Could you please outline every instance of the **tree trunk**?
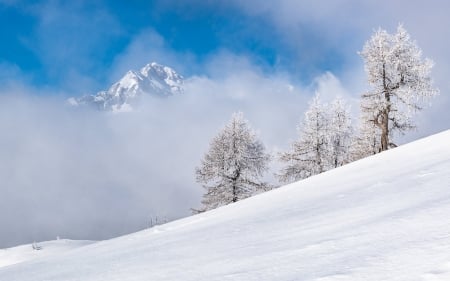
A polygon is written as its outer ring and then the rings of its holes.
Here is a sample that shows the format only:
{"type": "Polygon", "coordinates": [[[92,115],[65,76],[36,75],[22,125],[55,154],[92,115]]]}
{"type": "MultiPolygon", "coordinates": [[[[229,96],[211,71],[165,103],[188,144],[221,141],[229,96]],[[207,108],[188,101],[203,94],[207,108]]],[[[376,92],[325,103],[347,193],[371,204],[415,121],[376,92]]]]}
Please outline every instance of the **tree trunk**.
{"type": "Polygon", "coordinates": [[[237,183],[240,177],[240,168],[238,168],[235,173],[235,175],[233,179],[232,186],[232,201],[233,203],[238,201],[239,200],[238,193],[238,188],[237,183]]]}
{"type": "Polygon", "coordinates": [[[390,90],[387,84],[386,72],[385,68],[385,64],[383,64],[383,84],[384,96],[386,103],[386,107],[383,111],[381,115],[381,151],[385,151],[388,150],[389,140],[389,116],[391,107],[390,104],[390,97],[391,95],[390,90]]]}
{"type": "Polygon", "coordinates": [[[237,192],[237,188],[236,183],[233,183],[233,192],[232,190],[233,194],[232,201],[234,203],[238,201],[237,192]]]}
{"type": "Polygon", "coordinates": [[[382,118],[382,122],[381,143],[381,151],[385,151],[388,150],[389,138],[389,131],[388,122],[387,113],[385,113],[382,118]]]}

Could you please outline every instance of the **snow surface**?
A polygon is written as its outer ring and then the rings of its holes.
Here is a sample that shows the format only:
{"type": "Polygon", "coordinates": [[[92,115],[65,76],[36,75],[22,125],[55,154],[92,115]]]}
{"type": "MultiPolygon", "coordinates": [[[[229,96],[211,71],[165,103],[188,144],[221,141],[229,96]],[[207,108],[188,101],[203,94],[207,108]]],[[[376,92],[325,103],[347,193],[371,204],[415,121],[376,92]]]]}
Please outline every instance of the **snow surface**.
{"type": "Polygon", "coordinates": [[[109,281],[190,280],[194,281],[229,280],[261,281],[300,280],[332,281],[353,280],[379,281],[384,280],[433,281],[450,279],[450,130],[440,134],[373,156],[307,179],[215,210],[118,238],[93,244],[65,253],[6,267],[0,269],[0,280],[17,281],[79,281],[109,281]]]}
{"type": "Polygon", "coordinates": [[[77,240],[57,239],[59,240],[35,243],[35,248],[39,248],[39,250],[33,248],[33,244],[29,244],[5,249],[0,249],[0,268],[11,265],[38,258],[41,258],[67,252],[74,249],[87,245],[94,243],[94,241],[77,240]]]}

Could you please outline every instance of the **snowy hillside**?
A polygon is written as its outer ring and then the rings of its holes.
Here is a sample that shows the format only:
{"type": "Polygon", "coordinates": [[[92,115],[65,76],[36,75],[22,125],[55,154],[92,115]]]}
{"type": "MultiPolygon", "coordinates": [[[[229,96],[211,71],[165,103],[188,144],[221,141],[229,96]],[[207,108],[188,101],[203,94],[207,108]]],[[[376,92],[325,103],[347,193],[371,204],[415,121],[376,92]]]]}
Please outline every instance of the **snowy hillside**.
{"type": "Polygon", "coordinates": [[[16,247],[4,249],[0,249],[0,268],[10,265],[19,263],[39,258],[49,257],[50,256],[67,252],[74,249],[94,243],[93,241],[73,240],[61,239],[59,240],[42,242],[18,246],[16,247]]]}
{"type": "Polygon", "coordinates": [[[374,156],[252,198],[205,213],[118,238],[93,244],[64,254],[18,264],[0,269],[0,280],[17,281],[45,280],[60,281],[95,281],[102,280],[115,281],[182,280],[187,281],[260,280],[305,280],[328,281],[357,280],[371,281],[390,280],[450,280],[450,130],[374,156]]]}
{"type": "Polygon", "coordinates": [[[183,77],[169,67],[153,62],[136,71],[130,70],[117,82],[112,85],[108,90],[100,92],[94,95],[85,96],[80,98],[71,98],[67,101],[73,106],[84,105],[93,105],[99,109],[118,112],[123,111],[128,111],[132,110],[132,106],[136,104],[142,95],[148,95],[160,97],[165,97],[182,93],[183,77]]]}

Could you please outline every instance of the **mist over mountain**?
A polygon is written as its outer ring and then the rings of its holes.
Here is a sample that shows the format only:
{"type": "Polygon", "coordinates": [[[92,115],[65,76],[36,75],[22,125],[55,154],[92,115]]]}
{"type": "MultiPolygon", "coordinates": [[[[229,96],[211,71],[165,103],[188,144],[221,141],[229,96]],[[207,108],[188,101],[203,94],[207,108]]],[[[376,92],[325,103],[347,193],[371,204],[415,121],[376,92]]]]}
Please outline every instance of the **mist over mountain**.
{"type": "Polygon", "coordinates": [[[139,102],[143,95],[148,95],[163,98],[183,93],[183,88],[184,78],[170,67],[161,65],[155,62],[143,66],[139,71],[130,70],[117,82],[111,85],[109,89],[92,95],[87,95],[80,98],[69,98],[68,103],[74,106],[86,105],[95,107],[100,110],[119,112],[131,111],[139,102]]]}

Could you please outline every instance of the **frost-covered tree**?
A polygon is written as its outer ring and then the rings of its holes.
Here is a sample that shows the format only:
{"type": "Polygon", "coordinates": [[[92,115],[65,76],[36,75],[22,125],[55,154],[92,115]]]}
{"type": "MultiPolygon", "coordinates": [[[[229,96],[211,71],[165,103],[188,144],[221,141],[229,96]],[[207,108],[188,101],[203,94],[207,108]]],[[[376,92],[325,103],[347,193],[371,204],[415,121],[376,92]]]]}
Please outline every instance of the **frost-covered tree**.
{"type": "Polygon", "coordinates": [[[200,212],[213,209],[251,196],[255,194],[270,189],[269,185],[260,179],[268,169],[268,165],[271,158],[269,154],[265,152],[265,148],[261,141],[258,140],[256,135],[244,118],[242,113],[235,113],[228,124],[213,139],[210,144],[209,150],[202,159],[200,167],[196,168],[197,182],[201,183],[206,190],[202,200],[202,208],[193,212],[200,212]]]}
{"type": "Polygon", "coordinates": [[[328,112],[329,116],[328,141],[328,148],[329,158],[328,162],[330,162],[332,168],[338,167],[350,162],[349,152],[353,136],[353,131],[349,106],[346,105],[345,101],[341,98],[337,98],[332,102],[328,112]]]}
{"type": "MultiPolygon", "coordinates": [[[[357,134],[355,134],[350,149],[350,155],[351,161],[355,161],[381,152],[381,130],[371,120],[372,113],[367,111],[361,110],[361,117],[359,120],[359,126],[357,134]]],[[[363,99],[361,101],[361,108],[368,107],[363,104],[367,101],[363,99]]]]}
{"type": "Polygon", "coordinates": [[[280,160],[286,164],[277,175],[280,181],[285,182],[289,182],[306,178],[343,165],[350,161],[349,152],[353,136],[352,133],[351,117],[349,108],[342,98],[336,98],[330,105],[322,103],[318,94],[316,94],[309,104],[309,108],[305,113],[304,119],[298,129],[299,133],[299,139],[292,143],[290,150],[280,154],[280,160]]]}
{"type": "Polygon", "coordinates": [[[355,161],[378,153],[381,151],[381,137],[379,128],[372,122],[362,120],[362,121],[359,125],[359,133],[354,136],[350,149],[349,156],[351,161],[355,161]]]}
{"type": "Polygon", "coordinates": [[[368,92],[362,95],[362,110],[366,119],[362,122],[371,122],[378,128],[380,137],[381,151],[386,150],[396,145],[392,142],[393,134],[397,132],[403,134],[416,126],[411,119],[414,113],[422,109],[422,106],[427,99],[437,94],[438,90],[433,87],[430,74],[433,63],[428,59],[422,59],[422,52],[403,27],[399,25],[395,34],[390,34],[380,28],[364,46],[360,54],[364,60],[369,84],[371,88],[368,92]]]}
{"type": "Polygon", "coordinates": [[[328,169],[328,136],[329,120],[325,108],[321,103],[319,95],[317,94],[309,104],[309,108],[305,113],[304,120],[298,129],[299,133],[299,139],[292,143],[290,150],[280,154],[280,160],[286,164],[277,175],[281,182],[290,182],[306,178],[325,171],[328,169]]]}

